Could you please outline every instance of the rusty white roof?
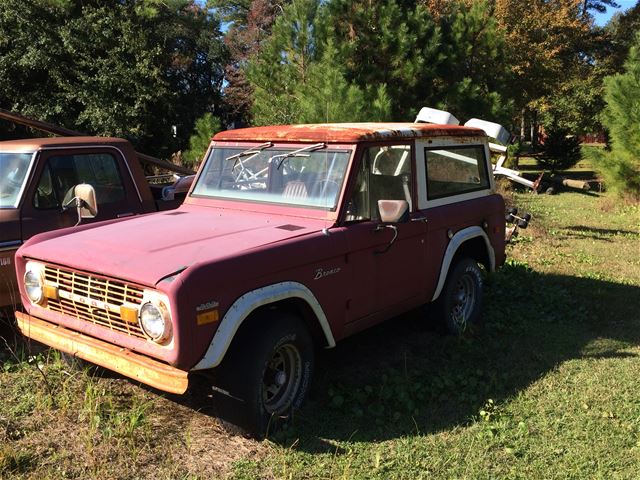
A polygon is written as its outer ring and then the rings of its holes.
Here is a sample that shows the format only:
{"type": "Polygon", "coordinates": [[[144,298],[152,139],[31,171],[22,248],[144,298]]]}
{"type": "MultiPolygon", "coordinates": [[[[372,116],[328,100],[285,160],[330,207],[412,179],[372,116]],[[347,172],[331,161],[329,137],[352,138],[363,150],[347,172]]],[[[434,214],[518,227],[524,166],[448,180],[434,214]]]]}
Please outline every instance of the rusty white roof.
{"type": "Polygon", "coordinates": [[[486,136],[482,130],[468,127],[447,125],[419,123],[336,123],[334,124],[308,124],[255,127],[224,131],[217,134],[212,139],[216,141],[273,141],[351,143],[369,141],[396,140],[445,136],[469,136],[473,137],[486,136]]]}

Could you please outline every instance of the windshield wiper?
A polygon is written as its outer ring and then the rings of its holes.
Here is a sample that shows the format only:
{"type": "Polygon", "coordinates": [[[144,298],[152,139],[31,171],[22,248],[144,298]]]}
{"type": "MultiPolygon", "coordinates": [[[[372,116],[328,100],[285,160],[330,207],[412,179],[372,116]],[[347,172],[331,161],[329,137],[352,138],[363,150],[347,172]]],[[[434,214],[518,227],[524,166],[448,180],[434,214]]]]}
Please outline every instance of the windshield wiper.
{"type": "Polygon", "coordinates": [[[279,159],[276,169],[280,169],[285,159],[292,157],[309,157],[309,155],[301,152],[310,152],[318,150],[326,147],[326,143],[319,143],[283,154],[273,156],[269,161],[270,162],[274,161],[275,159],[279,159]]]}
{"type": "Polygon", "coordinates": [[[259,153],[264,149],[272,147],[274,143],[268,142],[262,144],[255,147],[251,147],[251,148],[226,158],[225,161],[233,160],[237,160],[245,156],[259,153]]]}

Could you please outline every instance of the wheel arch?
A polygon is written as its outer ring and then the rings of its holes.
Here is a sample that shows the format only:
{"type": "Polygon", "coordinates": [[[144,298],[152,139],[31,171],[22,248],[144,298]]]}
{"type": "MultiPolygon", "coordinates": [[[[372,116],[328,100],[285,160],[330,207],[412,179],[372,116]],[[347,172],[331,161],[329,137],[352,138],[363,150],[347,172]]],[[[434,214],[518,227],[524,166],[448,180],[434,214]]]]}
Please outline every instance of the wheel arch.
{"type": "Polygon", "coordinates": [[[472,226],[458,231],[451,239],[444,254],[437,285],[431,301],[437,300],[444,286],[448,273],[456,258],[463,256],[468,256],[484,266],[489,271],[495,271],[495,252],[485,231],[480,226],[472,226]]]}
{"type": "Polygon", "coordinates": [[[335,340],[323,309],[311,291],[303,284],[296,282],[283,282],[256,289],[246,293],[237,299],[227,311],[213,337],[205,354],[191,370],[202,370],[215,367],[220,364],[241,327],[248,325],[260,317],[260,313],[271,310],[282,310],[296,314],[306,326],[315,342],[330,348],[335,346],[335,340]]]}

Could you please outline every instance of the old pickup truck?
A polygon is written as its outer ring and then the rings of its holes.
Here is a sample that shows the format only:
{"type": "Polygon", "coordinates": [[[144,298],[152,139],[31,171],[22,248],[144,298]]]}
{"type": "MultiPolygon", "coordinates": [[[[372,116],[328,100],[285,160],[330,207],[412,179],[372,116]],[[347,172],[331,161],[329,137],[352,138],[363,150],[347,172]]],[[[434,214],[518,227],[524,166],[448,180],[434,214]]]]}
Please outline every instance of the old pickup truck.
{"type": "Polygon", "coordinates": [[[73,197],[75,185],[88,184],[93,185],[98,203],[97,215],[92,219],[84,219],[83,223],[98,221],[175,208],[182,202],[174,194],[171,200],[162,200],[162,186],[149,185],[138,160],[139,155],[126,140],[114,138],[86,137],[63,137],[59,138],[43,138],[0,142],[0,309],[19,304],[14,262],[15,252],[23,242],[38,233],[61,228],[74,226],[78,221],[76,210],[70,201],[73,197]]]}
{"type": "Polygon", "coordinates": [[[430,315],[458,334],[480,321],[483,277],[505,261],[505,204],[493,185],[487,135],[480,129],[458,126],[410,123],[304,125],[248,128],[217,133],[184,204],[175,211],[123,218],[105,223],[46,233],[31,238],[18,250],[16,262],[21,298],[28,312],[16,314],[20,329],[28,337],[167,392],[185,393],[194,374],[209,372],[217,392],[234,399],[246,427],[261,436],[273,421],[287,418],[304,401],[314,372],[314,353],[379,322],[431,301],[430,315]]]}

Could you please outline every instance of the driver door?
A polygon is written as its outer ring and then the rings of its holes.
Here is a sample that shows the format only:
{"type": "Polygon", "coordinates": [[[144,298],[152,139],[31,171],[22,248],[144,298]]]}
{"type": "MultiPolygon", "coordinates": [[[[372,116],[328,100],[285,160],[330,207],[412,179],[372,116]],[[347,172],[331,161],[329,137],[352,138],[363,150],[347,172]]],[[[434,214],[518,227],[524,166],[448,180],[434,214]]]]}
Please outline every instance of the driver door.
{"type": "Polygon", "coordinates": [[[414,211],[414,184],[413,171],[414,155],[410,144],[386,144],[368,147],[363,151],[355,184],[351,190],[345,218],[346,232],[349,249],[348,261],[352,272],[352,295],[347,321],[352,322],[373,317],[373,322],[403,309],[407,305],[421,303],[424,294],[425,280],[422,272],[425,259],[426,223],[419,218],[419,213],[414,211]],[[397,230],[397,236],[394,242],[394,229],[382,225],[378,218],[377,200],[406,200],[410,207],[410,221],[393,225],[397,230]]]}
{"type": "Polygon", "coordinates": [[[76,184],[87,183],[94,187],[98,204],[98,215],[93,219],[83,219],[83,223],[105,220],[132,213],[138,213],[139,208],[133,212],[122,180],[122,160],[119,154],[106,149],[87,151],[71,150],[42,151],[38,160],[36,171],[25,196],[22,208],[22,223],[23,241],[34,235],[45,231],[74,226],[78,220],[76,209],[73,204],[65,207],[73,198],[73,190],[76,184]]]}

